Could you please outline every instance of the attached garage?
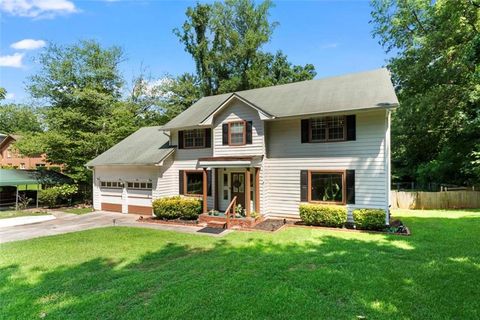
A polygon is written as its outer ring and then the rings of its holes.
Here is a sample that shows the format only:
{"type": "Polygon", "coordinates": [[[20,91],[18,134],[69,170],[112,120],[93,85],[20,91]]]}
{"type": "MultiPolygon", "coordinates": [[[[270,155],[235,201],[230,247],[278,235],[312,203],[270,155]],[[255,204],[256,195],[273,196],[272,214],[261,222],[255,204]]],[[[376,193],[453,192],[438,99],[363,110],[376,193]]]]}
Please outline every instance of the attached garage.
{"type": "Polygon", "coordinates": [[[126,174],[125,168],[116,171],[111,169],[107,170],[99,170],[99,173],[103,173],[107,178],[99,178],[100,205],[100,209],[106,211],[147,215],[152,215],[152,200],[153,184],[149,181],[140,182],[139,180],[151,179],[149,177],[155,175],[155,168],[136,168],[136,178],[129,178],[126,174]],[[116,180],[118,181],[108,181],[104,179],[116,180]],[[136,180],[134,181],[127,181],[129,180],[136,180]]]}
{"type": "Polygon", "coordinates": [[[163,132],[160,127],[148,127],[140,129],[116,145],[88,163],[87,167],[93,170],[94,174],[93,189],[93,202],[95,210],[101,210],[144,215],[152,215],[152,200],[154,192],[158,187],[157,183],[163,162],[168,157],[174,153],[175,149],[168,146],[169,138],[163,132]]]}

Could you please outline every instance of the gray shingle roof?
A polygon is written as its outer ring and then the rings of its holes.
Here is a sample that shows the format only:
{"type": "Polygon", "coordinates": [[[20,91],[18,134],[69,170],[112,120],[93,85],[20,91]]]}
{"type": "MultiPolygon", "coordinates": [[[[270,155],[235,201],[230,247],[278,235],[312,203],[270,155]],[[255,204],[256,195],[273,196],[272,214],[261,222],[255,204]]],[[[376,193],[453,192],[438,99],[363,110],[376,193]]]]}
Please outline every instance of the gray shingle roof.
{"type": "Polygon", "coordinates": [[[106,151],[87,163],[86,166],[93,167],[93,166],[110,165],[125,165],[129,164],[140,165],[152,165],[160,162],[172,152],[175,148],[169,147],[169,140],[168,136],[164,134],[161,126],[154,126],[152,127],[144,127],[138,130],[106,151]]]}
{"type": "MultiPolygon", "coordinates": [[[[370,71],[320,79],[299,82],[236,92],[235,94],[247,100],[274,117],[286,117],[345,111],[391,107],[398,106],[398,101],[387,69],[383,68],[370,71]]],[[[214,96],[204,97],[164,126],[165,129],[196,126],[211,114],[226,100],[234,93],[228,93],[214,96]]]]}

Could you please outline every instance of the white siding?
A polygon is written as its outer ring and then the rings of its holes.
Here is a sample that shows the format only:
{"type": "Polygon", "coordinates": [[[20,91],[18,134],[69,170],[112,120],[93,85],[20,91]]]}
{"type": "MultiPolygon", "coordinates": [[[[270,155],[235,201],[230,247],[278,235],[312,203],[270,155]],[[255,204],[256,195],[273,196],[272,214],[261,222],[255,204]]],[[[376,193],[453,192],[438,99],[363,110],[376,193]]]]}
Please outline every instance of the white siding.
{"type": "Polygon", "coordinates": [[[273,215],[298,215],[298,207],[300,203],[300,170],[321,169],[351,169],[355,170],[355,205],[348,205],[349,210],[356,207],[381,208],[385,209],[387,201],[385,163],[385,111],[379,111],[358,113],[356,123],[356,141],[352,141],[325,143],[301,143],[301,134],[300,119],[272,121],[267,123],[267,157],[264,161],[266,176],[265,180],[268,186],[266,198],[266,214],[273,215]]]}
{"type": "MultiPolygon", "coordinates": [[[[203,170],[197,167],[198,162],[198,158],[207,157],[212,157],[212,148],[200,148],[198,149],[177,149],[174,154],[174,155],[165,160],[164,165],[160,169],[157,186],[158,186],[154,192],[154,198],[169,196],[179,195],[179,170],[203,170]]],[[[213,195],[215,191],[214,188],[215,184],[214,181],[215,177],[212,171],[212,196],[207,197],[207,205],[209,209],[214,207],[214,200],[213,195]]],[[[178,137],[178,131],[171,131],[171,141],[172,145],[177,145],[178,137]]]]}
{"type": "MultiPolygon", "coordinates": [[[[96,167],[94,175],[94,207],[100,210],[101,192],[97,185],[96,177],[105,180],[152,179],[154,188],[152,198],[179,195],[179,170],[202,170],[197,167],[198,158],[216,156],[264,155],[260,176],[261,214],[298,217],[298,207],[300,203],[300,170],[314,170],[351,169],[355,170],[355,205],[348,205],[349,211],[354,207],[387,208],[388,198],[388,177],[386,165],[388,158],[388,124],[384,110],[358,113],[356,119],[356,141],[324,143],[301,143],[300,119],[274,120],[265,122],[261,120],[256,110],[239,101],[234,101],[214,117],[212,132],[212,148],[176,150],[174,154],[165,160],[161,167],[127,166],[96,167]],[[222,146],[222,123],[236,120],[252,121],[252,144],[243,146],[222,146]]],[[[208,209],[214,206],[215,181],[212,181],[212,196],[208,197],[208,209]]],[[[177,145],[177,130],[171,132],[171,145],[177,145]]],[[[212,180],[216,179],[213,172],[212,180]]],[[[219,195],[221,201],[222,191],[219,195]]]]}
{"type": "Polygon", "coordinates": [[[252,155],[264,155],[264,122],[261,120],[257,111],[251,107],[240,101],[234,99],[227,107],[216,115],[214,119],[213,138],[214,136],[214,156],[229,156],[252,155]],[[222,145],[222,124],[225,123],[239,120],[252,121],[252,144],[249,144],[241,146],[236,146],[222,145]]]}

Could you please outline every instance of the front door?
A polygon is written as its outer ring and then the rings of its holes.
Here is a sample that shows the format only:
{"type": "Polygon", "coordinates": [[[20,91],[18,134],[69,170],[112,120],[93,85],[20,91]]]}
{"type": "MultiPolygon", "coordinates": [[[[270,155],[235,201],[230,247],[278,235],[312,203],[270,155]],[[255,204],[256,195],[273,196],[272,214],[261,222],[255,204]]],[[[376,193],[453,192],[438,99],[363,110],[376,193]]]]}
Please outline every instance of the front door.
{"type": "Polygon", "coordinates": [[[241,173],[233,172],[235,173],[231,173],[231,199],[233,199],[236,195],[237,197],[237,205],[240,204],[242,205],[242,208],[245,208],[245,173],[241,173]]]}

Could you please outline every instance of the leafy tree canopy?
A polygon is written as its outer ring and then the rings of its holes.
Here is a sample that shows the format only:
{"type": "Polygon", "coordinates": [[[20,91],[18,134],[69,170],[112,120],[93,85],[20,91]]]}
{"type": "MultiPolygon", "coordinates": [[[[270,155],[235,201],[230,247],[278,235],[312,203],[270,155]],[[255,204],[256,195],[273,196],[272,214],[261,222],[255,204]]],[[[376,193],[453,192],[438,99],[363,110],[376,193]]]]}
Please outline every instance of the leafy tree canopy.
{"type": "Polygon", "coordinates": [[[392,142],[394,173],[399,179],[412,179],[422,182],[478,183],[480,179],[480,68],[480,3],[475,0],[372,0],[372,21],[374,25],[374,34],[387,51],[395,55],[389,61],[388,65],[393,75],[394,82],[400,102],[400,106],[393,118],[392,142]]]}
{"type": "Polygon", "coordinates": [[[30,79],[28,88],[32,96],[45,102],[46,106],[41,109],[46,131],[18,141],[17,146],[24,155],[37,154],[39,150],[46,152],[48,161],[53,163],[65,164],[65,171],[78,181],[89,181],[90,173],[84,166],[87,162],[106,150],[141,126],[164,123],[167,119],[163,118],[161,110],[154,110],[156,98],[143,84],[142,76],[136,80],[129,96],[122,98],[122,91],[126,86],[117,66],[124,60],[121,49],[117,47],[105,48],[95,41],[81,41],[70,46],[63,47],[50,44],[39,56],[40,71],[30,79]]]}
{"type": "Polygon", "coordinates": [[[21,133],[26,132],[38,132],[42,130],[42,128],[39,117],[40,116],[38,110],[32,107],[24,105],[14,104],[5,104],[0,106],[0,133],[9,134],[21,133]]]}
{"type": "Polygon", "coordinates": [[[206,96],[221,93],[250,89],[265,86],[311,79],[316,75],[313,65],[295,66],[288,62],[287,57],[279,51],[274,55],[260,51],[262,46],[269,42],[277,22],[269,22],[268,15],[273,3],[269,0],[263,1],[257,5],[251,0],[228,0],[224,2],[216,2],[212,4],[198,4],[194,7],[188,8],[186,14],[187,18],[181,29],[177,28],[174,31],[184,45],[187,52],[191,54],[195,62],[197,75],[202,95],[206,96]]]}

